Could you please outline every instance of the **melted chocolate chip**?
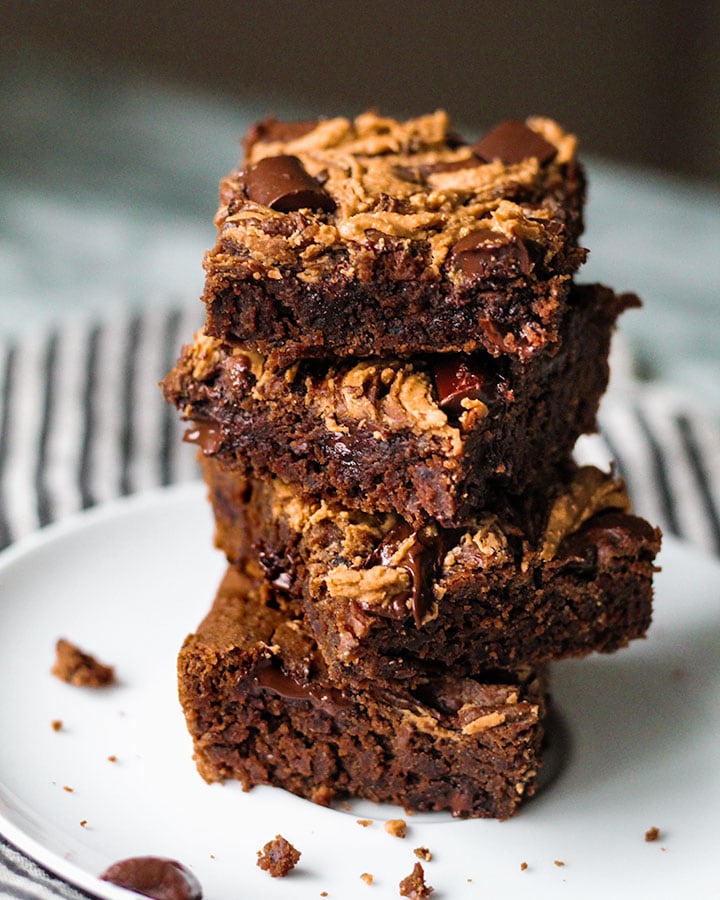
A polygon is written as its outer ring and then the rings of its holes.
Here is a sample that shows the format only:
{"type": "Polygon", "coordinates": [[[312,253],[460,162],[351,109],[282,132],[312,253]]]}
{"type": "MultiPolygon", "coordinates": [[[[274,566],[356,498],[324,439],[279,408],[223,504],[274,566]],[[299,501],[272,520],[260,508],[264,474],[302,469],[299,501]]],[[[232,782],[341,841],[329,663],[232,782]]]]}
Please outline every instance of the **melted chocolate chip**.
{"type": "Polygon", "coordinates": [[[482,400],[486,385],[486,376],[478,367],[474,367],[472,357],[455,354],[438,354],[430,358],[430,364],[434,378],[439,406],[450,415],[459,416],[465,411],[462,404],[462,400],[482,400]]]}
{"type": "Polygon", "coordinates": [[[258,667],[254,675],[254,683],[260,687],[271,691],[286,700],[310,702],[317,706],[332,708],[348,708],[352,706],[352,701],[339,690],[332,688],[325,688],[320,684],[314,683],[307,684],[293,677],[273,664],[258,667]]]}
{"type": "Polygon", "coordinates": [[[450,252],[451,259],[457,263],[464,274],[472,276],[478,275],[484,278],[506,278],[515,277],[520,274],[527,275],[532,271],[532,263],[527,249],[524,243],[518,239],[510,240],[504,236],[483,228],[466,235],[454,244],[450,252]]]}
{"type": "Polygon", "coordinates": [[[296,156],[277,156],[264,158],[244,172],[244,182],[249,199],[278,211],[286,213],[303,209],[320,209],[331,213],[335,208],[335,202],[315,178],[309,175],[296,156]]]}
{"type": "Polygon", "coordinates": [[[499,125],[472,146],[473,152],[484,161],[489,162],[499,158],[504,164],[512,164],[519,163],[528,158],[536,157],[541,165],[549,163],[557,154],[557,147],[547,141],[543,137],[519,121],[509,120],[499,125]]]}
{"type": "Polygon", "coordinates": [[[222,434],[220,429],[204,421],[194,422],[182,437],[185,442],[198,445],[205,455],[213,455],[217,453],[222,444],[222,434]]]}
{"type": "Polygon", "coordinates": [[[199,900],[202,896],[202,889],[196,877],[184,866],[175,860],[150,856],[129,858],[113,864],[101,875],[100,879],[157,900],[199,900]]]}
{"type": "Polygon", "coordinates": [[[411,539],[400,560],[393,563],[396,567],[404,569],[408,574],[410,581],[410,588],[407,594],[397,597],[389,613],[394,617],[399,618],[407,613],[407,601],[410,600],[415,625],[419,628],[433,605],[432,582],[439,564],[444,556],[445,544],[442,536],[427,528],[414,531],[408,523],[402,521],[388,533],[368,559],[367,566],[378,565],[388,566],[402,544],[411,539]]]}

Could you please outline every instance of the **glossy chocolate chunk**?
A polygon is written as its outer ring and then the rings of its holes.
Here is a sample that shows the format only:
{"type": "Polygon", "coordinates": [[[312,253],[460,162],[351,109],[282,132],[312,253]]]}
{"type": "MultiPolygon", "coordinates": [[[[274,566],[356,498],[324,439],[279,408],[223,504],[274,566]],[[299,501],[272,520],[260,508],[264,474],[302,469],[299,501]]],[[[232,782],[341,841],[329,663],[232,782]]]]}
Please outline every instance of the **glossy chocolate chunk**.
{"type": "Polygon", "coordinates": [[[455,243],[451,249],[450,256],[456,263],[464,274],[471,276],[477,275],[486,278],[511,278],[520,274],[527,275],[532,271],[532,264],[525,244],[518,239],[512,240],[487,228],[483,228],[470,233],[455,243]]]}
{"type": "Polygon", "coordinates": [[[156,900],[200,900],[202,893],[200,884],[195,876],[184,866],[175,860],[150,856],[127,858],[112,865],[99,877],[102,880],[156,900]]]}
{"type": "Polygon", "coordinates": [[[318,706],[340,709],[351,707],[353,701],[340,690],[324,687],[313,681],[307,683],[296,678],[273,665],[258,666],[254,675],[253,680],[256,685],[262,688],[273,692],[287,700],[306,702],[310,702],[318,706]]]}
{"type": "Polygon", "coordinates": [[[280,212],[290,212],[302,209],[319,209],[331,213],[335,208],[335,202],[316,180],[310,176],[297,158],[293,156],[277,156],[262,159],[244,173],[244,181],[249,199],[280,212]]]}
{"type": "Polygon", "coordinates": [[[473,358],[457,354],[438,354],[430,359],[439,405],[447,413],[457,416],[461,415],[465,410],[462,404],[462,400],[482,400],[485,386],[485,376],[479,367],[473,367],[473,358]]]}
{"type": "Polygon", "coordinates": [[[536,157],[541,165],[547,164],[557,155],[557,148],[537,133],[519,121],[509,120],[499,125],[472,146],[473,152],[484,161],[489,162],[499,158],[504,164],[512,164],[519,163],[528,158],[536,157]]]}
{"type": "Polygon", "coordinates": [[[396,567],[404,569],[410,578],[409,594],[398,598],[398,602],[391,612],[392,616],[400,618],[407,612],[406,601],[410,599],[415,625],[420,628],[425,617],[432,607],[433,601],[431,582],[443,554],[444,543],[440,535],[426,528],[414,531],[408,523],[402,521],[387,534],[368,560],[368,565],[389,565],[402,544],[411,539],[400,560],[393,563],[396,567]]]}
{"type": "Polygon", "coordinates": [[[195,444],[200,448],[205,455],[213,455],[218,452],[223,442],[222,431],[206,421],[198,421],[191,424],[191,427],[186,430],[182,438],[186,443],[195,444]]]}

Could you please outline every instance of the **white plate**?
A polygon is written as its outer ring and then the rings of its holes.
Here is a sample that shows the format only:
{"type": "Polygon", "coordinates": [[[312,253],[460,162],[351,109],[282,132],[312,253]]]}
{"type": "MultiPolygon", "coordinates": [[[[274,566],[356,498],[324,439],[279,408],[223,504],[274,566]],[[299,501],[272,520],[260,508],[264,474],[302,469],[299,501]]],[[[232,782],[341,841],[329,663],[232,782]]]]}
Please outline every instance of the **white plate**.
{"type": "Polygon", "coordinates": [[[96,880],[96,875],[119,858],[148,854],[175,857],[194,869],[208,898],[303,897],[398,897],[398,881],[412,870],[415,846],[428,846],[434,858],[423,866],[437,898],[487,897],[499,898],[715,897],[719,886],[718,849],[720,810],[720,565],[667,538],[657,583],[656,616],[649,638],[616,655],[558,664],[553,691],[570,733],[570,753],[561,774],[511,821],[455,821],[446,816],[413,816],[404,841],[385,833],[382,821],[403,813],[362,803],[346,811],[320,808],[277,789],[259,788],[245,795],[236,784],[207,786],[194,771],[189,740],[176,699],[174,661],[181,641],[207,611],[224,563],[211,546],[211,525],[202,487],[195,484],[122,501],[49,529],[1,556],[0,568],[0,831],[47,867],[102,897],[126,897],[125,892],[96,880]],[[70,687],[49,675],[56,638],[64,636],[116,666],[120,685],[95,692],[70,687]],[[273,879],[256,867],[256,850],[280,832],[302,851],[301,863],[287,879],[273,879]],[[645,842],[645,832],[656,825],[662,834],[656,843],[645,842]],[[363,872],[375,876],[371,889],[359,879],[363,872]],[[360,816],[376,820],[369,828],[356,823],[360,816]],[[50,725],[57,718],[65,724],[58,733],[50,725]]]}

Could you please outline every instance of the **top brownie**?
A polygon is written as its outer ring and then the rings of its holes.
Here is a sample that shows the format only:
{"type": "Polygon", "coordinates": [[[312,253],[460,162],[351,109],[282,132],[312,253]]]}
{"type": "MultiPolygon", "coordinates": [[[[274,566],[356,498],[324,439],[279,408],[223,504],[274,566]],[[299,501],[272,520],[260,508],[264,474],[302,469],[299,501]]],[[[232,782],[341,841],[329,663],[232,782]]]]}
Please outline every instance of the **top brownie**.
{"type": "Polygon", "coordinates": [[[547,118],[501,124],[472,144],[454,134],[448,116],[441,111],[404,122],[369,113],[356,117],[285,123],[270,118],[254,126],[245,138],[245,161],[221,182],[217,244],[205,257],[207,330],[210,336],[252,344],[285,365],[300,357],[488,351],[495,356],[507,354],[522,358],[554,349],[571,278],[587,254],[577,243],[583,226],[584,176],[576,157],[576,139],[547,118]]]}

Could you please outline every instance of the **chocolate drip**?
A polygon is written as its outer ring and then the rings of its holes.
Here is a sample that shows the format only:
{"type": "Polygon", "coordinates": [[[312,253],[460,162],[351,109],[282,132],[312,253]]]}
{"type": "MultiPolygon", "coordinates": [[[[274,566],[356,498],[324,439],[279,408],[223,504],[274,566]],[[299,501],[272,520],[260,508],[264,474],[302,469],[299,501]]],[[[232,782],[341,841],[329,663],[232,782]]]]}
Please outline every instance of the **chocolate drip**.
{"type": "Polygon", "coordinates": [[[438,567],[445,553],[446,541],[444,535],[427,526],[415,531],[407,522],[402,521],[388,533],[368,559],[367,565],[393,565],[406,571],[410,579],[410,588],[407,593],[396,598],[390,613],[395,617],[399,618],[405,615],[407,610],[407,601],[410,600],[414,620],[417,627],[421,627],[425,617],[431,610],[434,600],[432,593],[432,583],[438,567]],[[410,539],[399,560],[391,562],[400,547],[410,539]]]}
{"type": "Polygon", "coordinates": [[[221,446],[223,441],[221,430],[213,425],[206,421],[192,422],[191,427],[187,429],[183,437],[184,442],[198,445],[204,454],[209,456],[217,453],[221,446]]]}

